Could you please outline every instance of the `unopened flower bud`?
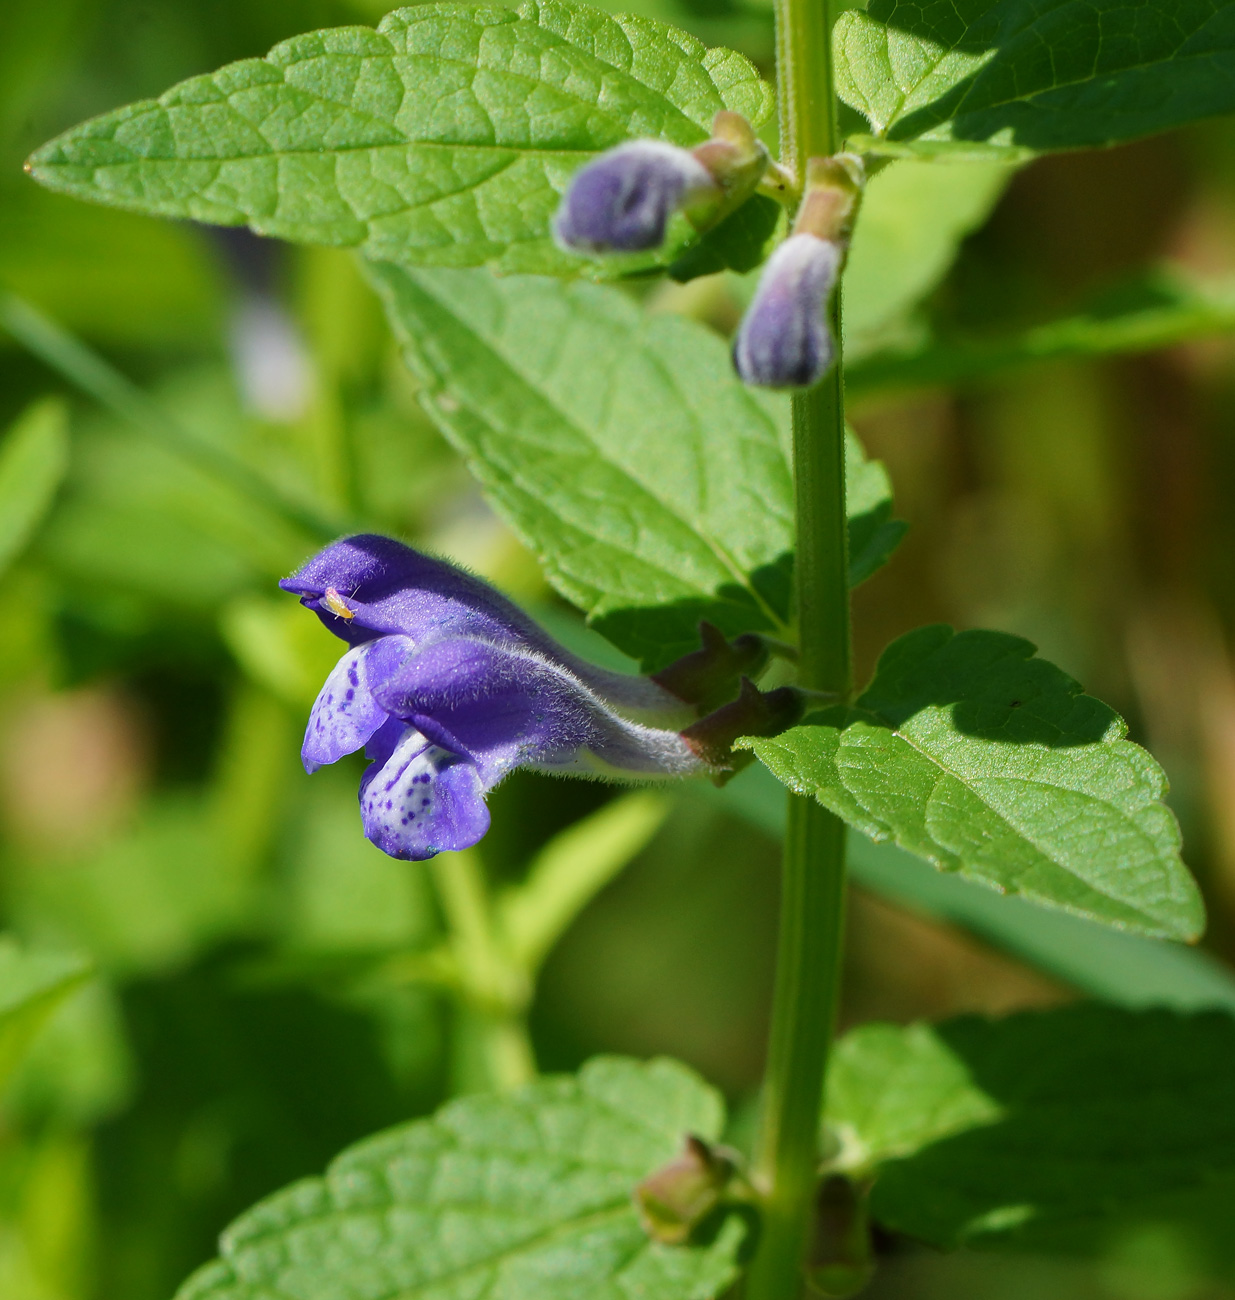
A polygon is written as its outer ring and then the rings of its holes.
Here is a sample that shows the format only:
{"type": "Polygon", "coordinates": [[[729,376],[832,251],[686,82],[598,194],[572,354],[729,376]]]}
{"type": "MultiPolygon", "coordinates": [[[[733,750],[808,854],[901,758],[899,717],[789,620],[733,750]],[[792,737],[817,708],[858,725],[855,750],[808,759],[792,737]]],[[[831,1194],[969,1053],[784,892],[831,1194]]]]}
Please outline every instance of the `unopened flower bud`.
{"type": "Polygon", "coordinates": [[[693,1231],[719,1204],[736,1171],[734,1159],[721,1148],[713,1147],[694,1135],[688,1135],[682,1153],[638,1184],[634,1196],[643,1227],[652,1239],[671,1245],[683,1244],[693,1231]]]}
{"type": "Polygon", "coordinates": [[[734,343],[733,358],[738,375],[748,384],[777,389],[810,387],[822,379],[834,360],[835,347],[826,319],[826,307],[844,259],[841,245],[806,233],[793,234],[774,251],[763,271],[756,294],[741,323],[734,343]]]}
{"type": "Polygon", "coordinates": [[[661,141],[639,140],[625,143],[600,155],[574,175],[553,223],[555,239],[570,252],[641,251],[656,248],[664,242],[668,220],[674,211],[712,197],[719,198],[720,188],[707,168],[688,150],[661,141]]]}
{"type": "Polygon", "coordinates": [[[814,1294],[837,1299],[856,1295],[868,1285],[874,1271],[865,1190],[840,1173],[824,1178],[817,1192],[812,1240],[807,1272],[808,1290],[814,1294]]]}

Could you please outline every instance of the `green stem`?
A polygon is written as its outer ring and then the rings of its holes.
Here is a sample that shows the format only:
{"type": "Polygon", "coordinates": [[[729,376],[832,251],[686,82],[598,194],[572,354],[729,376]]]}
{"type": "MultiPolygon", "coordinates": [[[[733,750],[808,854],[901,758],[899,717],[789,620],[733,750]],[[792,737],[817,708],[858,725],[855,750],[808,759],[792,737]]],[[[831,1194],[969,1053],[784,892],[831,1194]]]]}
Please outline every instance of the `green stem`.
{"type": "MultiPolygon", "coordinates": [[[[834,1029],[842,960],[845,876],[845,830],[842,822],[809,797],[790,796],[788,825],[784,848],[780,932],[769,1049],[754,1173],[763,1196],[762,1232],[747,1280],[747,1300],[792,1300],[800,1294],[819,1160],[818,1139],[826,1065],[834,1029]]],[[[834,302],[832,326],[837,346],[836,363],[822,384],[793,398],[794,465],[797,521],[796,590],[800,639],[800,680],[803,685],[847,697],[852,692],[844,464],[844,412],[839,293],[834,302]]],[[[777,43],[782,159],[801,179],[807,159],[835,154],[838,146],[830,53],[831,7],[829,0],[777,0],[777,43]]]]}
{"type": "Polygon", "coordinates": [[[472,850],[440,855],[432,861],[431,869],[449,934],[458,976],[455,1066],[457,1091],[506,1090],[535,1079],[536,1067],[525,1017],[531,989],[526,975],[510,959],[496,930],[490,893],[477,851],[472,850]]]}

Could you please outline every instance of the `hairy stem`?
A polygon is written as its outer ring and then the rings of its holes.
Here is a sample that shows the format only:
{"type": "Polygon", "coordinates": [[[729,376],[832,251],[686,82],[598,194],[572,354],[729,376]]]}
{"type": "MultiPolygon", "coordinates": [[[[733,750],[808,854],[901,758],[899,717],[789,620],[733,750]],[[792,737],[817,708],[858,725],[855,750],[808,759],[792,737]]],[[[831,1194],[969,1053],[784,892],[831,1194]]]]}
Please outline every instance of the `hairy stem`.
{"type": "MultiPolygon", "coordinates": [[[[800,1294],[817,1176],[819,1131],[825,1071],[834,1028],[842,954],[845,874],[845,832],[842,822],[810,798],[791,796],[784,849],[780,931],[770,1041],[754,1173],[763,1195],[762,1232],[747,1280],[747,1300],[793,1300],[800,1294]]],[[[847,536],[845,507],[843,386],[840,352],[840,299],[836,295],[832,325],[838,349],[836,363],[822,383],[792,399],[797,532],[796,591],[800,637],[800,683],[848,697],[851,687],[847,536]]],[[[778,0],[776,14],[782,159],[802,179],[808,158],[832,155],[838,147],[830,50],[832,15],[830,0],[778,0]]]]}

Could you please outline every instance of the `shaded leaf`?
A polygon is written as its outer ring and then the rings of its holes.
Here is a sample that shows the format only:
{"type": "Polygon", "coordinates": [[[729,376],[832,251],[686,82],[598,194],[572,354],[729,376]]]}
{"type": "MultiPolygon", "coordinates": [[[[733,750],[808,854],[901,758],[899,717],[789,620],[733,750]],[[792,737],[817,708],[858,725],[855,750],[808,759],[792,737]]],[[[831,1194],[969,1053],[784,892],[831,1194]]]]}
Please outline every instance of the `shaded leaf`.
{"type": "Polygon", "coordinates": [[[1166,1194],[1196,1189],[1235,1170],[1235,1019],[1218,1012],[1184,1015],[1162,1010],[1135,1012],[1095,1006],[1077,1006],[992,1021],[970,1016],[931,1026],[864,1025],[841,1042],[832,1065],[828,1118],[845,1143],[843,1162],[878,1172],[871,1200],[872,1213],[881,1224],[944,1247],[1047,1244],[1063,1230],[1093,1230],[1151,1207],[1166,1194]]]}
{"type": "Polygon", "coordinates": [[[632,136],[656,137],[687,147],[706,139],[715,112],[731,108],[760,123],[771,112],[771,91],[741,54],[706,47],[667,24],[557,0],[529,1],[516,11],[492,5],[440,3],[395,10],[375,30],[358,26],[323,30],[286,40],[262,59],[244,60],[78,126],[35,152],[29,169],[41,183],[78,197],[146,213],[233,225],[303,243],[359,247],[372,256],[422,265],[476,266],[554,274],[623,273],[672,260],[695,236],[684,217],[675,219],[669,245],[658,253],[594,262],[562,253],[549,238],[549,223],[571,174],[596,153],[632,136]]]}
{"type": "MultiPolygon", "coordinates": [[[[697,621],[706,617],[731,635],[753,629],[785,634],[789,617],[792,527],[788,400],[752,391],[736,380],[724,342],[704,326],[671,314],[645,314],[618,289],[517,276],[496,280],[482,272],[418,271],[378,262],[369,268],[410,366],[422,381],[425,408],[467,460],[495,508],[537,555],[558,591],[586,611],[599,631],[651,670],[698,646],[697,621]]],[[[850,447],[851,578],[858,582],[887,558],[904,529],[891,515],[890,487],[881,466],[865,460],[855,440],[850,447]]]]}
{"type": "Polygon", "coordinates": [[[549,1078],[505,1096],[472,1097],[450,1103],[434,1116],[378,1135],[342,1153],[322,1179],[305,1179],[254,1207],[223,1234],[220,1260],[202,1270],[179,1292],[179,1300],[258,1300],[276,1293],[301,1300],[393,1300],[413,1294],[426,1300],[485,1293],[509,1300],[599,1300],[631,1294],[651,1300],[708,1300],[731,1282],[742,1228],[736,1219],[726,1220],[705,1244],[672,1248],[651,1242],[639,1224],[631,1195],[634,1184],[676,1155],[686,1132],[717,1138],[724,1118],[721,1099],[686,1068],[664,1059],[645,1064],[619,1058],[598,1058],[576,1076],[549,1078]]]}
{"type": "Polygon", "coordinates": [[[1235,110],[1235,5],[1228,0],[1174,0],[1168,5],[1135,0],[960,0],[953,4],[908,4],[895,0],[873,0],[865,12],[849,11],[838,18],[834,34],[839,94],[870,121],[873,135],[850,141],[851,146],[892,154],[972,158],[986,156],[1028,157],[1040,152],[1110,145],[1235,110]]]}
{"type": "Polygon", "coordinates": [[[1193,938],[1204,925],[1200,894],[1179,856],[1180,832],[1164,802],[1165,776],[1149,754],[1127,740],[1124,721],[1048,662],[1034,657],[1031,643],[1006,634],[930,626],[897,639],[882,655],[873,682],[850,709],[833,707],[776,739],[745,741],[788,787],[817,799],[874,840],[891,840],[945,870],[954,870],[977,882],[1127,929],[1164,937],[1193,938]]]}

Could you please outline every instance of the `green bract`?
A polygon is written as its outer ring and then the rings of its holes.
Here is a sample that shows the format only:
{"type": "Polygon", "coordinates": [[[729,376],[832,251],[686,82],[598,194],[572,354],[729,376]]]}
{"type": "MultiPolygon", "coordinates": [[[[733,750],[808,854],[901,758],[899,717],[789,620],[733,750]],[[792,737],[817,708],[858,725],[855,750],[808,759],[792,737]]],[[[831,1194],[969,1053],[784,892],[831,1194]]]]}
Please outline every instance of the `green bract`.
{"type": "Polygon", "coordinates": [[[483,1294],[510,1300],[709,1300],[731,1282],[744,1227],[736,1217],[714,1225],[700,1244],[676,1248],[652,1242],[640,1225],[631,1192],[637,1182],[676,1156],[688,1131],[715,1140],[724,1118],[721,1098],[687,1069],[666,1059],[645,1064],[619,1058],[597,1058],[574,1077],[549,1078],[505,1096],[476,1097],[450,1103],[434,1116],[373,1137],[338,1156],[324,1178],[304,1179],[253,1208],[223,1233],[220,1260],[203,1269],[181,1289],[178,1300],[264,1300],[272,1295],[337,1300],[434,1300],[483,1294]]]}
{"type": "Polygon", "coordinates": [[[1121,0],[961,0],[957,3],[928,5],[894,0],[873,0],[867,11],[842,13],[833,32],[839,96],[868,118],[873,135],[853,138],[851,146],[896,155],[935,157],[1026,157],[1043,152],[1109,145],[1235,110],[1235,7],[1226,0],[1171,0],[1167,3],[1121,0]]]}
{"type": "Polygon", "coordinates": [[[658,253],[594,262],[563,253],[552,244],[548,224],[570,175],[594,154],[633,136],[657,137],[686,147],[705,140],[715,112],[729,108],[761,123],[771,111],[772,93],[745,58],[729,50],[711,49],[664,23],[552,0],[512,9],[480,4],[431,4],[392,12],[375,30],[357,26],[307,33],[276,46],[265,59],[244,60],[83,124],[37,151],[28,167],[41,183],[78,197],[147,213],[235,225],[298,242],[359,247],[370,255],[413,264],[561,274],[625,272],[668,262],[695,237],[684,218],[675,222],[668,245],[658,253]]]}
{"type": "Polygon", "coordinates": [[[1205,920],[1199,892],[1179,857],[1180,835],[1174,816],[1162,801],[1166,778],[1150,754],[1127,740],[1124,721],[1051,664],[1035,657],[1032,644],[1012,635],[932,626],[905,635],[885,650],[873,681],[851,709],[832,708],[776,739],[746,742],[790,789],[811,795],[873,839],[888,839],[944,868],[999,889],[1135,931],[1173,938],[1196,938],[1205,920]]]}

